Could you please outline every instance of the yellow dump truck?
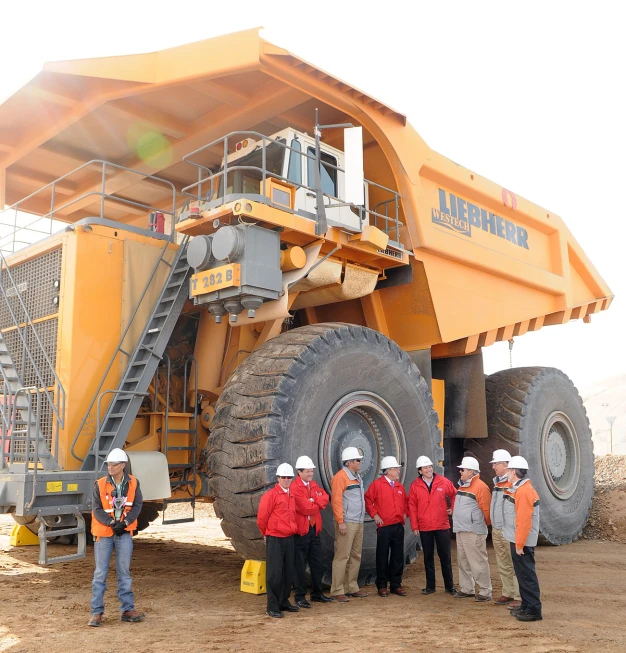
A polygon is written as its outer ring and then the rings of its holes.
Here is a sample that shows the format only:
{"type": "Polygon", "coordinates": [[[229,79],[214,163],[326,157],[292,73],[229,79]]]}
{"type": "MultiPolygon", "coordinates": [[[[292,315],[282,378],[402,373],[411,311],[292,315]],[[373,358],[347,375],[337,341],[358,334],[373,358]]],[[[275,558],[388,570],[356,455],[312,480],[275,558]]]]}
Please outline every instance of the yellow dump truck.
{"type": "MultiPolygon", "coordinates": [[[[11,206],[3,215],[2,275],[0,307],[1,435],[0,507],[39,535],[42,563],[84,555],[86,522],[94,479],[105,473],[104,458],[114,446],[126,449],[147,501],[140,520],[141,529],[174,502],[188,504],[175,519],[192,519],[196,501],[213,501],[225,533],[245,558],[263,558],[265,549],[254,519],[260,497],[274,481],[277,464],[310,455],[327,491],[346,445],[361,449],[365,484],[377,477],[382,456],[394,455],[404,463],[402,480],[407,486],[416,477],[416,456],[428,455],[442,472],[456,478],[455,468],[466,450],[479,457],[484,478],[489,479],[491,451],[503,447],[527,457],[541,500],[542,536],[556,545],[577,539],[586,521],[593,493],[593,452],[589,425],[578,391],[560,370],[537,367],[506,370],[484,377],[482,348],[576,318],[586,321],[610,305],[612,294],[560,217],[432,151],[401,114],[372,97],[261,38],[254,29],[150,54],[51,63],[0,107],[0,206],[11,206]],[[74,534],[79,546],[71,556],[49,557],[48,540],[74,534]],[[34,230],[51,234],[23,248],[34,230]]],[[[362,573],[374,572],[375,524],[366,523],[362,573]]],[[[332,555],[332,515],[326,510],[322,540],[327,556],[332,555]]],[[[415,540],[407,526],[407,558],[415,551],[415,540]]]]}

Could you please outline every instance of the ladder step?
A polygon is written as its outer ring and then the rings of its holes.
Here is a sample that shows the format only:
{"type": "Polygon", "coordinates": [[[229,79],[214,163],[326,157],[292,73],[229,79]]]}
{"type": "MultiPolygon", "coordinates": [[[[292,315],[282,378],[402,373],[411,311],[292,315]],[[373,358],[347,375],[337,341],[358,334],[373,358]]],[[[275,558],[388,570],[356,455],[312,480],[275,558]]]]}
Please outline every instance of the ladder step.
{"type": "Polygon", "coordinates": [[[164,311],[154,315],[154,319],[155,319],[168,316],[170,315],[171,311],[164,311]]]}
{"type": "Polygon", "coordinates": [[[153,327],[155,328],[148,329],[147,334],[151,334],[160,332],[161,330],[161,329],[157,327],[153,327]]]}
{"type": "Polygon", "coordinates": [[[127,414],[125,413],[112,413],[108,415],[108,418],[121,418],[125,416],[127,414]]]}
{"type": "Polygon", "coordinates": [[[123,381],[123,383],[134,383],[139,381],[140,379],[141,381],[141,377],[133,377],[123,381]]]}
{"type": "Polygon", "coordinates": [[[196,500],[194,499],[196,498],[189,497],[189,498],[167,499],[166,498],[163,502],[165,509],[168,505],[172,504],[185,503],[190,503],[196,500]]]}
{"type": "Polygon", "coordinates": [[[59,530],[51,531],[46,531],[46,538],[57,537],[80,534],[85,532],[84,526],[77,526],[71,528],[59,530]]]}
{"type": "Polygon", "coordinates": [[[170,520],[164,520],[162,521],[162,525],[172,525],[177,524],[194,522],[196,518],[192,517],[189,517],[191,518],[174,519],[170,520]]]}

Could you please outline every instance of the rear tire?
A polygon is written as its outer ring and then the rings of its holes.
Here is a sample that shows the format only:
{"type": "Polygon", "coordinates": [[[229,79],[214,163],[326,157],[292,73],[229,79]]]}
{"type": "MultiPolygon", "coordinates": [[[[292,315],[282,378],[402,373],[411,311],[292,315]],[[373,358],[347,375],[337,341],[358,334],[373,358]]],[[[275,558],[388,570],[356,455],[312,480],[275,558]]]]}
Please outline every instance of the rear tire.
{"type": "MultiPolygon", "coordinates": [[[[245,558],[265,559],[265,547],[255,522],[260,496],[276,482],[275,474],[278,463],[286,461],[293,465],[299,455],[309,455],[316,466],[315,480],[330,492],[330,479],[341,467],[340,453],[347,445],[360,447],[364,454],[362,473],[366,487],[379,475],[380,461],[384,455],[398,455],[403,463],[403,482],[407,491],[416,474],[415,461],[418,455],[427,455],[436,460],[442,460],[437,418],[427,384],[405,352],[383,335],[365,327],[342,324],[320,324],[290,330],[267,342],[241,364],[226,385],[216,407],[207,448],[210,493],[215,497],[215,509],[226,535],[231,538],[237,551],[245,558]]],[[[376,528],[373,520],[366,518],[360,579],[368,582],[375,577],[376,528]]],[[[334,527],[330,505],[323,513],[322,543],[328,580],[333,553],[334,527]]],[[[416,541],[407,522],[405,533],[405,558],[415,559],[416,541]]]]}
{"type": "Polygon", "coordinates": [[[504,370],[491,375],[486,380],[488,439],[466,440],[466,448],[478,458],[484,476],[489,478],[490,462],[494,450],[501,448],[508,450],[511,455],[520,455],[526,458],[530,467],[529,475],[540,497],[540,531],[547,542],[557,545],[571,542],[579,538],[588,518],[593,495],[594,471],[593,446],[588,418],[578,391],[568,377],[557,368],[529,367],[504,370]]]}

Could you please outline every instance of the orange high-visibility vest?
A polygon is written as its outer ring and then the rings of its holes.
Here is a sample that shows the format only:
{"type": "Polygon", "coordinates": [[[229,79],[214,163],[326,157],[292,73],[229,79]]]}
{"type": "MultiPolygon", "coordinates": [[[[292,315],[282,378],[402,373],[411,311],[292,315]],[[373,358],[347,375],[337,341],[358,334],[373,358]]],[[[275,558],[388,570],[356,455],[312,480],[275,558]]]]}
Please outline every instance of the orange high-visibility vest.
{"type": "MultiPolygon", "coordinates": [[[[110,515],[112,520],[114,519],[114,505],[113,505],[115,486],[109,480],[109,475],[101,478],[97,480],[102,506],[105,512],[110,515]]],[[[122,513],[120,521],[123,521],[132,508],[135,496],[137,485],[137,480],[134,476],[128,475],[129,480],[126,501],[122,513]]],[[[91,532],[94,537],[113,537],[113,527],[100,523],[92,512],[91,532]]],[[[126,531],[137,531],[137,519],[125,528],[126,531]]]]}

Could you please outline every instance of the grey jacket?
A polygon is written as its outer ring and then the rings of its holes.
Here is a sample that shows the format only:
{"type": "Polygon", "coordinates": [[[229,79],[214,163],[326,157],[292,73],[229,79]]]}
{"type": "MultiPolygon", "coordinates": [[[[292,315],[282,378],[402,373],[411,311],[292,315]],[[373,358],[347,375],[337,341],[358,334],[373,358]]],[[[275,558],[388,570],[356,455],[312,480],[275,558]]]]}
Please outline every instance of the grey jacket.
{"type": "Polygon", "coordinates": [[[530,483],[528,477],[515,482],[511,488],[507,489],[504,495],[504,506],[503,510],[504,522],[503,535],[510,542],[516,544],[517,535],[517,515],[518,509],[516,503],[516,493],[524,494],[527,500],[522,502],[520,509],[522,511],[522,523],[523,525],[526,511],[532,511],[531,515],[530,530],[522,546],[533,547],[537,545],[539,531],[540,515],[539,497],[530,483]]]}
{"type": "Polygon", "coordinates": [[[459,488],[455,500],[453,512],[453,533],[468,532],[484,535],[488,533],[488,524],[485,517],[490,503],[489,490],[485,483],[477,476],[466,482],[459,482],[459,488]]]}
{"type": "Polygon", "coordinates": [[[492,527],[497,529],[502,530],[504,526],[503,507],[504,509],[504,491],[509,487],[507,474],[502,477],[495,476],[493,480],[492,497],[490,509],[490,516],[492,527]],[[506,483],[507,487],[501,485],[506,483]]]}
{"type": "Polygon", "coordinates": [[[354,474],[344,466],[343,470],[351,481],[358,480],[359,485],[353,484],[347,486],[343,493],[342,501],[344,514],[344,522],[359,523],[363,523],[366,516],[364,494],[364,487],[362,478],[358,474],[354,474]]]}

